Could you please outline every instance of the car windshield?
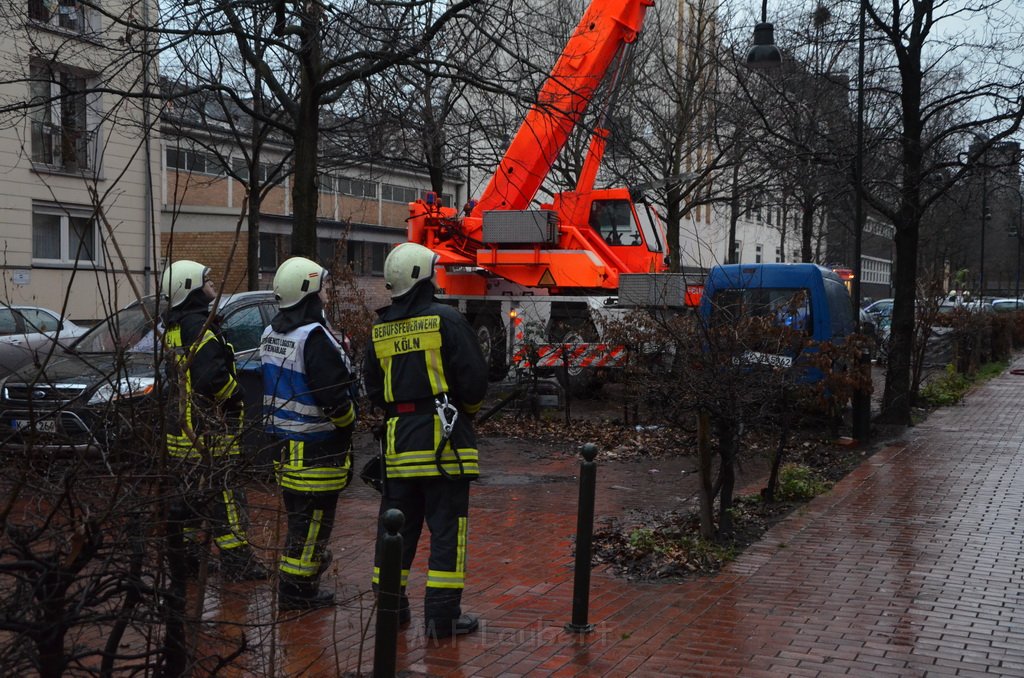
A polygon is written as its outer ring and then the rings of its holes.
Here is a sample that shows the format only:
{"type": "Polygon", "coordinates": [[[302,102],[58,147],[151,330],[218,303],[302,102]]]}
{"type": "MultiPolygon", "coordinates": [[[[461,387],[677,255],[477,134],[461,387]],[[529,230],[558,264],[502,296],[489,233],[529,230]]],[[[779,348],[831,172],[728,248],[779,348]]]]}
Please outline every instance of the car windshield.
{"type": "Polygon", "coordinates": [[[134,352],[149,352],[153,350],[155,334],[152,323],[141,304],[136,304],[120,311],[94,327],[81,337],[73,346],[74,350],[80,353],[114,353],[119,351],[134,352]]]}

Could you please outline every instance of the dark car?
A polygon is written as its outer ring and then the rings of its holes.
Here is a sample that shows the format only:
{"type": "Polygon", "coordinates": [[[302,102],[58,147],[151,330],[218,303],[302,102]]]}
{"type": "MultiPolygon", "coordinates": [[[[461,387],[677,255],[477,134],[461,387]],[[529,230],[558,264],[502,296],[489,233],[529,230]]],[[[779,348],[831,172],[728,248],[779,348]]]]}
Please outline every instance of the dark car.
{"type": "MultiPolygon", "coordinates": [[[[156,345],[155,317],[156,299],[131,304],[94,327],[67,348],[57,352],[42,366],[29,365],[13,373],[0,383],[0,445],[22,447],[30,444],[34,449],[97,450],[106,455],[128,448],[137,452],[159,427],[153,392],[158,386],[157,365],[161,358],[156,345]]],[[[262,388],[257,351],[262,333],[278,309],[272,291],[257,291],[223,296],[218,308],[223,333],[235,349],[240,381],[246,390],[248,418],[257,420],[261,409],[262,388]]],[[[251,435],[262,441],[258,425],[251,435]]]]}

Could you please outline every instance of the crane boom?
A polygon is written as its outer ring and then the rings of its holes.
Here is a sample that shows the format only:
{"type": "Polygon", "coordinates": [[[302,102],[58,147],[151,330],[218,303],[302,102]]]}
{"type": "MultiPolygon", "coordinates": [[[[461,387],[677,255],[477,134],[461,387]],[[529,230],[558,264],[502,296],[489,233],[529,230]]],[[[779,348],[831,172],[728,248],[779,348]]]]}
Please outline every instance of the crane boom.
{"type": "Polygon", "coordinates": [[[520,210],[528,208],[608,70],[623,46],[636,40],[648,8],[654,5],[653,0],[592,0],[538,95],[538,100],[527,115],[505,153],[492,178],[473,211],[473,216],[479,217],[489,209],[520,210]]]}

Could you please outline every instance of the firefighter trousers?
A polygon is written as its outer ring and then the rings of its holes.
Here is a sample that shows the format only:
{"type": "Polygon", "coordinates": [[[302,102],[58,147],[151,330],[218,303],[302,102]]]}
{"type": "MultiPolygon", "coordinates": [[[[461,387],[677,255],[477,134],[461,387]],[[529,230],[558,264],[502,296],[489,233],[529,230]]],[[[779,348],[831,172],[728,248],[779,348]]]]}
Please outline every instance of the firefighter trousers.
{"type": "MultiPolygon", "coordinates": [[[[401,583],[403,594],[402,607],[406,606],[404,593],[424,522],[430,531],[430,549],[424,605],[426,624],[446,625],[461,616],[461,600],[464,584],[468,538],[469,479],[428,477],[409,479],[388,479],[381,504],[380,517],[391,508],[401,510],[406,518],[400,532],[403,538],[401,583]]],[[[380,549],[383,524],[379,518],[373,584],[379,583],[380,549]]]]}
{"type": "Polygon", "coordinates": [[[287,513],[287,533],[284,550],[279,561],[280,579],[280,590],[283,595],[306,597],[314,596],[318,590],[320,575],[329,562],[329,556],[326,552],[326,547],[332,531],[340,492],[332,491],[309,493],[298,493],[284,489],[282,493],[284,506],[287,513]]]}
{"type": "Polygon", "coordinates": [[[249,547],[246,531],[247,524],[245,492],[232,470],[234,459],[226,456],[213,461],[212,468],[192,459],[172,458],[180,467],[173,470],[180,475],[175,496],[171,501],[169,515],[173,531],[181,531],[187,543],[199,544],[200,532],[205,527],[222,554],[225,552],[249,547]]]}

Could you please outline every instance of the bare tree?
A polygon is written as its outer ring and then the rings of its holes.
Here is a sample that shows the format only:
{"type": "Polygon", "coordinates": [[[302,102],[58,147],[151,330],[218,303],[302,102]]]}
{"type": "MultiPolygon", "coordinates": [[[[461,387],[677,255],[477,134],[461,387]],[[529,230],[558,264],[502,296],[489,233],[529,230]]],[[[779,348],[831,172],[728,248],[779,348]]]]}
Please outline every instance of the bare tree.
{"type": "Polygon", "coordinates": [[[255,4],[265,11],[243,13],[233,3],[215,2],[197,6],[192,3],[172,3],[164,8],[166,19],[162,34],[171,43],[203,36],[227,36],[234,40],[239,55],[259,77],[267,96],[283,114],[283,119],[255,109],[249,96],[243,97],[227,86],[222,89],[244,113],[276,127],[281,134],[289,138],[294,148],[292,196],[293,220],[292,253],[307,256],[316,256],[316,230],[318,161],[321,151],[321,128],[329,112],[332,120],[352,119],[345,107],[346,97],[355,94],[354,86],[420,54],[446,25],[460,18],[481,0],[461,0],[436,13],[433,5],[415,2],[363,3],[348,7],[282,0],[267,0],[255,4]]]}
{"type": "Polygon", "coordinates": [[[1017,133],[1024,118],[1024,70],[1005,66],[1008,55],[1020,55],[1024,33],[1013,3],[996,2],[980,7],[966,7],[948,0],[914,0],[905,3],[864,0],[875,69],[867,86],[871,108],[885,112],[875,116],[896,122],[892,127],[877,130],[881,140],[874,150],[888,160],[885,165],[898,168],[898,173],[867,176],[864,198],[873,210],[891,220],[895,227],[896,267],[891,349],[883,401],[884,417],[896,423],[910,424],[911,392],[910,368],[913,340],[920,232],[925,216],[940,203],[943,195],[964,178],[970,166],[981,162],[987,149],[1017,133]],[[978,133],[985,133],[985,143],[974,145],[965,163],[954,154],[978,133]]]}

